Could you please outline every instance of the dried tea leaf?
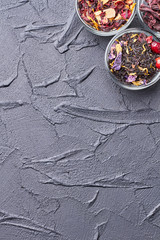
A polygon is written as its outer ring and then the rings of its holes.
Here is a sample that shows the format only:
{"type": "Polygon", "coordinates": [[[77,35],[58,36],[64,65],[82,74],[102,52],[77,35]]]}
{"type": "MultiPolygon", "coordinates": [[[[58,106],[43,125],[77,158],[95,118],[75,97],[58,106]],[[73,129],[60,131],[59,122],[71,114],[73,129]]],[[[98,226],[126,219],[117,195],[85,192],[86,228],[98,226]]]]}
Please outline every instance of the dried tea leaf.
{"type": "Polygon", "coordinates": [[[115,76],[122,82],[129,85],[133,85],[137,86],[144,85],[148,84],[152,79],[156,72],[159,71],[156,67],[156,58],[157,54],[154,52],[152,52],[150,42],[154,39],[150,36],[147,36],[143,33],[125,33],[127,34],[123,34],[120,38],[116,39],[114,43],[111,47],[109,62],[109,64],[110,69],[115,76]],[[116,53],[116,58],[115,56],[116,53]]]}

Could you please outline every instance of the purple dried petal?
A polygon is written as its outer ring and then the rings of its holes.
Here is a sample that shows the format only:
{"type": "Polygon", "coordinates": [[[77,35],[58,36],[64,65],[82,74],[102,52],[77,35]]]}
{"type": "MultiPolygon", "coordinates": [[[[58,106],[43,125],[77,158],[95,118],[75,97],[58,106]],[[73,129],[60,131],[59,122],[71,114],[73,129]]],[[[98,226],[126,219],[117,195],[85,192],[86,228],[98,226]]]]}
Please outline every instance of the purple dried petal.
{"type": "Polygon", "coordinates": [[[114,42],[111,47],[111,50],[113,48],[114,50],[115,48],[118,43],[119,42],[114,42]]]}
{"type": "Polygon", "coordinates": [[[120,52],[117,56],[115,60],[112,68],[115,70],[120,70],[121,69],[122,59],[122,52],[120,52]]]}
{"type": "Polygon", "coordinates": [[[116,45],[119,43],[115,42],[114,42],[111,47],[111,50],[109,56],[110,61],[111,60],[115,58],[116,57],[114,53],[114,51],[116,47],[116,45]]]}
{"type": "Polygon", "coordinates": [[[111,60],[115,58],[116,57],[115,54],[111,53],[110,53],[108,58],[111,60]]]}
{"type": "Polygon", "coordinates": [[[126,80],[126,82],[134,82],[136,80],[137,76],[135,75],[129,75],[126,80]]]}
{"type": "Polygon", "coordinates": [[[145,78],[143,81],[144,86],[145,85],[147,85],[147,80],[145,78]]]}

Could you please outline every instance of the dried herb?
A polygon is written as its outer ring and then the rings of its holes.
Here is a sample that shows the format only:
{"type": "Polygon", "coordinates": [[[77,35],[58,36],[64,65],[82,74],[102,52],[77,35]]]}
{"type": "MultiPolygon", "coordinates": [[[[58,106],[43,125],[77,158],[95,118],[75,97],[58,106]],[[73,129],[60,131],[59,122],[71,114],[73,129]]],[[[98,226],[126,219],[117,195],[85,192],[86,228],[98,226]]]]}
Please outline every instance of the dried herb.
{"type": "Polygon", "coordinates": [[[160,32],[160,0],[145,0],[144,3],[146,4],[141,4],[140,8],[141,9],[139,10],[144,12],[143,17],[144,22],[153,30],[160,32]]]}
{"type": "Polygon", "coordinates": [[[131,16],[135,6],[135,4],[133,0],[85,0],[78,0],[78,4],[79,12],[81,17],[87,24],[100,31],[105,31],[116,30],[126,23],[131,16]]]}
{"type": "Polygon", "coordinates": [[[152,36],[147,36],[143,33],[128,33],[123,35],[113,43],[108,58],[109,56],[109,62],[108,62],[110,70],[117,78],[118,79],[125,84],[132,85],[140,86],[141,85],[145,85],[150,82],[158,70],[156,67],[156,57],[159,57],[156,53],[151,50],[151,45],[153,40],[152,36]]]}

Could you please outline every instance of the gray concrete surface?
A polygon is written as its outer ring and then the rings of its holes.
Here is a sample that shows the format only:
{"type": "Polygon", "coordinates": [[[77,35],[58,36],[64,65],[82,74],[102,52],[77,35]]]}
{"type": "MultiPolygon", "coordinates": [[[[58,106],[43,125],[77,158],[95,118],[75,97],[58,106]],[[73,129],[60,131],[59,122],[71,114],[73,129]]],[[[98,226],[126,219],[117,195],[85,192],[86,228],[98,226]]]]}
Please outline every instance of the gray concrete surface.
{"type": "MultiPolygon", "coordinates": [[[[94,36],[83,28],[74,11],[74,0],[0,0],[0,7],[0,151],[0,240],[160,240],[160,90],[160,84],[142,92],[131,92],[121,89],[113,83],[105,69],[104,62],[104,52],[110,38],[105,38],[94,36]]],[[[136,18],[131,26],[139,26],[136,18]]]]}

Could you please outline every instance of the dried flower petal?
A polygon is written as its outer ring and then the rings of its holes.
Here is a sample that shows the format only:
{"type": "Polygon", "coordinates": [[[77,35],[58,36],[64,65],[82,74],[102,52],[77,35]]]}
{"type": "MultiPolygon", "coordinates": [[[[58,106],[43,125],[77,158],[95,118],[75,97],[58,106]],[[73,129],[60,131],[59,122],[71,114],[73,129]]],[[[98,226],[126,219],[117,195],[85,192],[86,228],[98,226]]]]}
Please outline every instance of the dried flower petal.
{"type": "Polygon", "coordinates": [[[115,54],[111,53],[109,55],[109,59],[111,60],[115,58],[116,57],[115,54]]]}
{"type": "Polygon", "coordinates": [[[143,80],[139,80],[141,81],[133,81],[132,84],[136,86],[140,86],[144,84],[143,80]]]}
{"type": "Polygon", "coordinates": [[[120,38],[115,40],[114,44],[111,47],[111,49],[109,55],[109,67],[112,73],[122,82],[129,85],[133,85],[137,86],[144,85],[148,84],[152,79],[154,75],[158,70],[156,67],[156,53],[151,50],[151,46],[150,42],[153,40],[151,36],[146,36],[146,34],[142,33],[126,33],[128,34],[123,34],[120,38]]]}
{"type": "Polygon", "coordinates": [[[120,70],[121,69],[122,61],[122,52],[120,52],[117,56],[114,62],[113,67],[114,70],[120,70]]]}
{"type": "Polygon", "coordinates": [[[132,76],[134,75],[129,75],[127,78],[126,82],[134,82],[136,80],[137,76],[136,75],[132,76]]]}
{"type": "Polygon", "coordinates": [[[159,0],[145,0],[143,5],[142,3],[139,10],[143,12],[143,15],[142,16],[144,21],[148,26],[150,28],[153,30],[160,32],[160,2],[159,0]]]}
{"type": "Polygon", "coordinates": [[[121,51],[122,53],[122,48],[120,44],[116,44],[116,48],[117,56],[121,51]]]}
{"type": "Polygon", "coordinates": [[[153,39],[153,38],[154,37],[150,36],[146,38],[146,40],[148,44],[152,43],[153,39]]]}
{"type": "Polygon", "coordinates": [[[77,0],[78,2],[78,6],[80,15],[83,20],[89,25],[96,29],[96,30],[103,31],[117,30],[118,29],[126,23],[133,13],[134,7],[131,9],[132,4],[133,6],[133,0],[119,0],[115,1],[111,0],[77,0]]]}

